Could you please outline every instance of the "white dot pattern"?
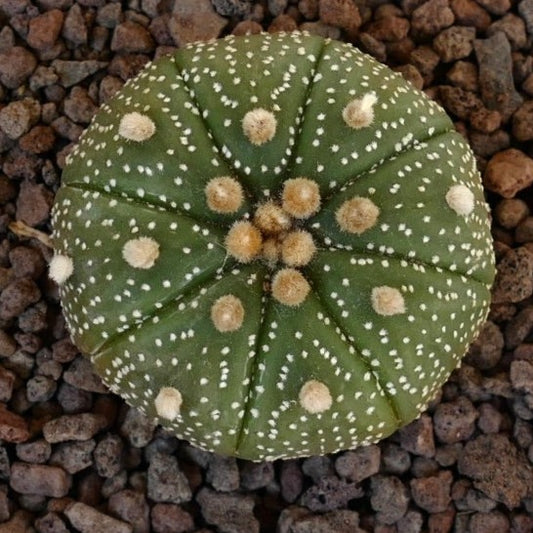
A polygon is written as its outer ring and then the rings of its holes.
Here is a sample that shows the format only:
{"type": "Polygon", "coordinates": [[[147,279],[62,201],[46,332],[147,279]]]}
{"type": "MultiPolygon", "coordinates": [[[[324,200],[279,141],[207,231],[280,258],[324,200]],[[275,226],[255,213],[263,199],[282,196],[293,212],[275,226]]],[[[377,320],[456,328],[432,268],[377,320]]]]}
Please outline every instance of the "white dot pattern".
{"type": "Polygon", "coordinates": [[[375,442],[416,417],[431,400],[472,341],[486,316],[494,267],[487,210],[472,153],[441,109],[389,70],[350,46],[312,36],[298,34],[252,36],[191,45],[147,67],[102,109],[70,155],[52,215],[55,254],[72,259],[72,273],[59,288],[67,324],[78,347],[90,357],[109,388],[150,417],[158,417],[173,433],[204,449],[257,460],[327,453],[375,442]],[[279,197],[284,180],[303,176],[320,185],[321,211],[300,223],[311,234],[318,250],[301,270],[312,291],[297,308],[277,303],[268,290],[274,273],[260,259],[245,265],[228,258],[223,239],[234,220],[249,220],[257,202],[279,197]],[[377,224],[359,235],[341,231],[334,216],[341,203],[352,197],[367,197],[380,209],[377,224]],[[235,176],[245,191],[242,207],[230,216],[206,209],[205,184],[219,176],[235,176]],[[247,142],[242,130],[242,117],[251,108],[271,109],[278,121],[275,137],[260,147],[247,142]],[[213,303],[228,293],[242,301],[247,313],[237,331],[217,332],[210,315],[213,303]],[[159,257],[150,269],[137,269],[126,264],[121,254],[125,243],[144,236],[159,244],[159,257]],[[118,131],[122,117],[133,111],[148,117],[158,126],[151,138],[139,143],[125,142],[118,131]],[[373,121],[367,128],[353,129],[345,126],[341,113],[348,102],[374,93],[373,121]],[[372,290],[381,285],[396,288],[405,302],[405,312],[389,315],[377,313],[372,306],[372,290]],[[320,382],[328,392],[326,409],[305,409],[298,394],[308,382],[320,382]],[[454,186],[464,187],[472,194],[472,208],[466,216],[451,207],[445,195],[454,186]],[[165,409],[165,386],[180,392],[179,409],[165,409]]]}

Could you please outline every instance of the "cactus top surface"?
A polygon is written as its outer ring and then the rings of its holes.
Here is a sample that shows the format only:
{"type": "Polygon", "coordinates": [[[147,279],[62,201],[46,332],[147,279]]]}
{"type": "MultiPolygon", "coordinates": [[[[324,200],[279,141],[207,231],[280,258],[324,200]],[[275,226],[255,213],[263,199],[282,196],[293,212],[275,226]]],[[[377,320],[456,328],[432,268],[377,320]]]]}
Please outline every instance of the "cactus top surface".
{"type": "Polygon", "coordinates": [[[209,450],[256,460],[327,453],[377,441],[418,416],[454,369],[487,315],[494,265],[487,206],[472,153],[441,108],[386,67],[347,44],[298,33],[228,38],[189,46],[146,67],[101,109],[69,157],[53,213],[55,255],[50,265],[50,276],[57,281],[67,322],[75,343],[87,355],[110,388],[180,437],[209,450]]]}

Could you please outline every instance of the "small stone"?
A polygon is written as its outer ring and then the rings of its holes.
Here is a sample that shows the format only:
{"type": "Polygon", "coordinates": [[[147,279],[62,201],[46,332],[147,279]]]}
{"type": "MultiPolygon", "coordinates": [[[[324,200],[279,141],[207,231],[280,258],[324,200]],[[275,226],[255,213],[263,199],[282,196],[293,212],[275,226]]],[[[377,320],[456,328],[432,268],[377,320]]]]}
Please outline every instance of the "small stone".
{"type": "Polygon", "coordinates": [[[500,433],[495,435],[481,435],[470,441],[465,445],[463,453],[459,458],[458,467],[460,474],[471,478],[475,487],[491,498],[506,505],[510,509],[518,507],[522,499],[528,495],[533,482],[533,474],[526,458],[509,439],[506,435],[500,433]]]}
{"type": "Polygon", "coordinates": [[[0,329],[0,357],[4,358],[5,357],[9,357],[14,354],[17,348],[17,344],[12,337],[12,336],[2,329],[0,329]]]}
{"type": "Polygon", "coordinates": [[[472,111],[469,117],[469,120],[472,127],[479,131],[486,133],[491,133],[497,130],[501,125],[501,116],[499,112],[489,110],[484,107],[481,107],[472,111]]]}
{"type": "Polygon", "coordinates": [[[350,481],[358,483],[367,478],[375,474],[379,471],[381,454],[380,449],[377,445],[370,445],[358,448],[354,451],[348,451],[338,456],[335,462],[335,469],[338,475],[350,481]]]}
{"type": "Polygon", "coordinates": [[[16,377],[14,373],[6,369],[2,366],[0,366],[0,402],[8,402],[11,398],[13,391],[13,387],[16,377]]]}
{"type": "Polygon", "coordinates": [[[516,111],[513,116],[512,127],[513,134],[516,139],[520,141],[528,141],[533,139],[533,100],[528,100],[521,105],[516,111]]]}
{"type": "Polygon", "coordinates": [[[67,363],[75,359],[79,352],[78,348],[71,342],[69,338],[65,338],[55,342],[52,346],[52,356],[54,360],[62,364],[67,363]]]}
{"type": "Polygon", "coordinates": [[[523,0],[518,3],[518,11],[521,16],[525,22],[527,30],[529,34],[533,34],[533,0],[523,0]]]}
{"type": "Polygon", "coordinates": [[[507,38],[503,32],[498,32],[486,39],[479,39],[474,42],[475,53],[479,64],[479,80],[482,99],[487,109],[499,111],[505,122],[521,104],[523,99],[516,90],[513,75],[513,65],[511,53],[511,47],[507,38]],[[494,50],[498,50],[498,54],[494,54],[494,50]]]}
{"type": "Polygon", "coordinates": [[[411,459],[409,453],[397,444],[388,442],[382,447],[381,456],[381,468],[383,473],[397,475],[401,475],[408,471],[411,466],[411,459]]]}
{"type": "Polygon", "coordinates": [[[422,39],[434,36],[444,29],[452,25],[455,19],[454,12],[450,9],[448,0],[430,0],[423,3],[412,12],[411,25],[413,34],[422,39]]]}
{"type": "Polygon", "coordinates": [[[125,489],[114,494],[110,497],[108,506],[110,513],[131,524],[133,533],[150,533],[149,507],[144,494],[130,489],[125,489]]]}
{"type": "Polygon", "coordinates": [[[397,16],[384,16],[372,22],[365,27],[366,32],[372,36],[375,39],[381,42],[388,42],[399,41],[407,37],[410,27],[409,21],[403,17],[397,16]]]}
{"type": "Polygon", "coordinates": [[[76,440],[78,441],[90,439],[103,428],[108,424],[103,414],[81,413],[82,414],[64,415],[49,421],[43,426],[43,433],[44,437],[48,442],[53,443],[63,442],[69,440],[76,440]]]}
{"type": "Polygon", "coordinates": [[[360,486],[355,483],[342,480],[335,476],[325,476],[304,492],[300,498],[300,504],[308,508],[314,512],[322,512],[329,511],[345,507],[350,500],[362,497],[364,493],[360,486]]]}
{"type": "Polygon", "coordinates": [[[76,502],[67,506],[64,513],[72,525],[82,533],[93,533],[96,531],[105,531],[105,533],[132,533],[133,529],[131,525],[111,517],[98,511],[92,507],[81,502],[76,502]]]}
{"type": "Polygon", "coordinates": [[[326,456],[312,456],[305,459],[302,463],[301,468],[303,473],[311,478],[314,483],[318,483],[323,477],[334,475],[334,469],[330,457],[326,456]]]}
{"type": "Polygon", "coordinates": [[[399,432],[401,447],[411,453],[420,456],[428,458],[434,457],[435,453],[435,444],[433,436],[433,422],[430,416],[422,414],[419,418],[402,428],[399,432]]]}
{"type": "Polygon", "coordinates": [[[93,462],[92,453],[96,445],[93,439],[82,441],[60,443],[55,449],[50,459],[49,464],[61,467],[70,474],[74,474],[92,465],[93,462]]]}
{"type": "Polygon", "coordinates": [[[26,395],[29,402],[42,402],[47,401],[52,398],[55,393],[58,384],[53,380],[45,376],[35,376],[27,382],[26,389],[26,395]]]}
{"type": "Polygon", "coordinates": [[[266,487],[274,481],[275,474],[273,464],[270,462],[257,462],[246,461],[241,467],[240,471],[241,487],[246,490],[253,491],[266,487]]]}
{"type": "Polygon", "coordinates": [[[53,194],[42,184],[37,184],[26,180],[22,182],[16,206],[16,215],[17,219],[33,227],[38,226],[46,222],[49,217],[51,208],[53,201],[53,194]]]}
{"type": "Polygon", "coordinates": [[[100,377],[93,371],[93,367],[89,359],[81,355],[78,355],[63,374],[63,378],[65,382],[73,386],[86,391],[98,393],[105,393],[107,390],[100,377]]]}
{"type": "Polygon", "coordinates": [[[271,33],[286,32],[293,32],[298,30],[298,26],[294,18],[289,15],[285,14],[281,14],[274,18],[266,30],[271,33]]]}
{"type": "Polygon", "coordinates": [[[455,15],[455,22],[462,26],[473,26],[480,32],[485,32],[492,22],[490,15],[474,0],[451,0],[450,6],[455,15]]]}
{"type": "Polygon", "coordinates": [[[495,280],[492,291],[493,303],[512,303],[519,302],[527,298],[533,294],[533,253],[529,251],[525,246],[508,250],[501,260],[497,265],[497,271],[495,280]]]}
{"type": "Polygon", "coordinates": [[[319,0],[319,15],[321,22],[331,26],[338,27],[350,33],[356,33],[362,23],[362,21],[357,5],[351,0],[319,0]]]}
{"type": "Polygon", "coordinates": [[[38,533],[69,533],[68,529],[63,521],[56,512],[49,512],[45,515],[40,517],[35,520],[35,527],[38,533]]]}
{"type": "Polygon", "coordinates": [[[30,46],[38,50],[45,50],[50,48],[55,44],[60,33],[63,24],[64,16],[63,12],[58,9],[53,9],[42,14],[30,19],[29,24],[29,30],[26,39],[30,46]]]}
{"type": "Polygon", "coordinates": [[[122,439],[117,435],[110,434],[103,437],[98,443],[93,454],[98,475],[106,478],[110,478],[118,474],[123,465],[123,453],[124,447],[122,439]]]}
{"type": "Polygon", "coordinates": [[[318,515],[306,512],[302,508],[289,507],[283,511],[278,522],[278,527],[277,531],[280,533],[364,533],[368,530],[359,529],[359,516],[357,512],[349,510],[342,510],[334,511],[318,515]]]}
{"type": "Polygon", "coordinates": [[[521,344],[528,337],[533,326],[533,307],[528,306],[523,309],[514,316],[507,324],[505,328],[505,346],[508,348],[515,348],[521,344]]]}
{"type": "Polygon", "coordinates": [[[484,403],[478,406],[479,418],[477,424],[481,431],[486,434],[495,434],[499,432],[503,421],[503,416],[491,403],[484,403]]]}
{"type": "Polygon", "coordinates": [[[182,0],[174,4],[173,12],[169,21],[169,31],[174,41],[177,46],[182,46],[188,43],[198,41],[205,41],[217,38],[228,23],[228,20],[216,13],[210,0],[182,0]]]}
{"type": "Polygon", "coordinates": [[[485,533],[490,531],[506,533],[510,531],[510,526],[509,519],[502,513],[498,511],[493,511],[491,512],[478,512],[471,515],[469,522],[469,533],[485,533]]]}
{"type": "Polygon", "coordinates": [[[458,60],[469,56],[473,49],[473,42],[476,36],[476,29],[473,27],[453,26],[444,30],[434,39],[433,44],[434,49],[439,55],[444,63],[458,60]]]}
{"type": "Polygon", "coordinates": [[[179,504],[185,502],[190,501],[192,497],[192,493],[187,479],[180,469],[177,461],[175,457],[164,454],[158,453],[153,455],[148,468],[147,493],[149,498],[156,502],[167,502],[179,504]]]}
{"type": "Polygon", "coordinates": [[[77,84],[93,74],[106,67],[108,63],[106,62],[94,60],[74,61],[56,59],[52,62],[52,66],[59,78],[59,82],[62,86],[67,88],[77,84]]]}
{"type": "Polygon", "coordinates": [[[51,445],[43,439],[40,439],[32,442],[20,443],[16,445],[16,453],[18,458],[22,461],[29,463],[34,463],[41,464],[47,462],[51,454],[51,445]]]}
{"type": "Polygon", "coordinates": [[[40,105],[34,100],[29,97],[24,99],[11,102],[0,110],[0,127],[7,136],[12,139],[17,139],[29,131],[33,124],[38,121],[40,113],[40,105]]]}
{"type": "Polygon", "coordinates": [[[262,26],[258,23],[254,21],[250,20],[240,21],[232,30],[232,34],[236,36],[251,35],[258,34],[262,32],[263,30],[262,26]]]}
{"type": "Polygon", "coordinates": [[[512,50],[518,50],[524,48],[527,44],[527,40],[526,27],[524,21],[518,16],[512,13],[506,13],[501,19],[497,20],[491,24],[486,33],[489,36],[501,31],[505,34],[511,46],[512,50]]]}
{"type": "Polygon", "coordinates": [[[11,470],[10,485],[13,490],[23,494],[32,494],[58,498],[66,496],[71,486],[71,478],[63,469],[53,466],[16,462],[11,465],[11,470]]]}
{"type": "Polygon", "coordinates": [[[155,44],[148,30],[141,25],[133,21],[128,20],[118,25],[114,30],[111,45],[111,50],[120,53],[149,53],[154,50],[155,44]]]}
{"type": "Polygon", "coordinates": [[[231,16],[243,17],[249,15],[251,12],[251,8],[252,8],[250,0],[213,0],[213,6],[219,15],[233,17],[231,16]]]}
{"type": "Polygon", "coordinates": [[[487,321],[484,325],[477,339],[471,344],[468,352],[465,358],[465,362],[481,370],[492,368],[498,363],[501,358],[504,345],[504,338],[498,326],[492,322],[487,321]]]}
{"type": "Polygon", "coordinates": [[[44,272],[46,267],[46,264],[42,255],[36,248],[31,248],[27,246],[16,246],[9,251],[9,258],[12,268],[15,272],[16,277],[21,278],[28,277],[37,281],[44,272]]]}
{"type": "Polygon", "coordinates": [[[453,479],[453,475],[449,470],[439,472],[436,476],[425,477],[417,479],[412,479],[410,483],[411,493],[414,501],[419,507],[430,513],[442,512],[446,510],[451,500],[450,492],[453,479]]]}
{"type": "Polygon", "coordinates": [[[14,318],[19,315],[29,306],[40,300],[41,293],[37,285],[33,280],[26,278],[17,279],[10,283],[0,294],[0,319],[7,320],[14,318]]]}
{"type": "Polygon", "coordinates": [[[523,152],[515,148],[511,148],[498,153],[492,157],[488,163],[483,176],[485,186],[490,190],[497,193],[506,198],[512,198],[520,191],[530,186],[533,182],[533,159],[529,157],[523,152]]]}
{"type": "Polygon", "coordinates": [[[528,243],[533,242],[533,216],[528,216],[517,225],[515,232],[515,241],[518,243],[528,243]]]}
{"type": "Polygon", "coordinates": [[[294,460],[288,460],[281,463],[280,481],[281,489],[281,495],[286,502],[293,503],[301,494],[303,486],[303,474],[298,461],[294,460]]]}
{"type": "Polygon", "coordinates": [[[206,475],[206,481],[211,484],[214,489],[221,492],[229,492],[237,490],[240,484],[239,471],[235,457],[225,457],[214,454],[210,458],[206,475]]]}
{"type": "Polygon", "coordinates": [[[469,91],[466,91],[458,87],[446,86],[439,87],[439,95],[443,103],[447,110],[455,115],[462,120],[468,120],[473,112],[483,107],[481,100],[473,93],[469,91]]]}
{"type": "Polygon", "coordinates": [[[504,15],[510,9],[511,5],[510,0],[475,0],[490,13],[496,15],[504,15]]]}
{"type": "Polygon", "coordinates": [[[16,89],[24,85],[25,81],[30,77],[37,65],[37,61],[34,55],[23,47],[15,46],[10,50],[0,54],[0,82],[9,89],[16,89]]]}
{"type": "Polygon", "coordinates": [[[404,516],[407,510],[409,501],[409,494],[407,489],[400,479],[394,476],[390,476],[376,475],[370,479],[370,502],[373,510],[376,511],[376,519],[385,524],[392,524],[404,516]]]}
{"type": "Polygon", "coordinates": [[[434,428],[435,434],[441,443],[454,443],[468,439],[473,433],[475,429],[475,422],[478,416],[477,411],[471,401],[464,396],[460,396],[455,401],[441,403],[436,407],[434,415],[434,428]]]}
{"type": "Polygon", "coordinates": [[[253,513],[255,503],[252,497],[238,494],[218,493],[207,488],[203,488],[197,493],[196,500],[202,509],[202,515],[208,523],[214,525],[221,531],[234,532],[259,533],[260,525],[253,513]]]}
{"type": "Polygon", "coordinates": [[[61,383],[57,393],[57,400],[65,413],[78,413],[90,410],[92,406],[92,394],[73,387],[66,383],[61,383]]]}
{"type": "Polygon", "coordinates": [[[141,411],[130,407],[127,412],[123,422],[120,428],[121,433],[129,442],[133,447],[140,448],[146,446],[153,437],[154,430],[156,425],[154,421],[145,416],[141,411]]]}
{"type": "Polygon", "coordinates": [[[190,531],[194,528],[194,520],[190,514],[177,505],[173,504],[156,503],[151,510],[151,522],[154,532],[155,533],[184,533],[190,531]]]}
{"type": "Polygon", "coordinates": [[[511,362],[510,373],[511,384],[515,390],[528,394],[533,394],[533,364],[527,361],[521,360],[511,362]]]}
{"type": "Polygon", "coordinates": [[[88,31],[87,26],[82,9],[77,3],[74,3],[68,11],[63,24],[62,37],[76,45],[82,45],[88,43],[88,31]]]}
{"type": "Polygon", "coordinates": [[[97,107],[85,88],[78,86],[74,86],[64,102],[64,110],[66,115],[74,122],[84,124],[88,124],[91,120],[97,110],[97,107]]]}
{"type": "Polygon", "coordinates": [[[8,410],[4,407],[0,407],[0,439],[10,442],[20,443],[28,440],[30,436],[28,425],[24,418],[8,410]]]}
{"type": "Polygon", "coordinates": [[[97,11],[96,22],[101,26],[111,29],[117,26],[123,19],[122,6],[118,3],[104,3],[97,11]]]}

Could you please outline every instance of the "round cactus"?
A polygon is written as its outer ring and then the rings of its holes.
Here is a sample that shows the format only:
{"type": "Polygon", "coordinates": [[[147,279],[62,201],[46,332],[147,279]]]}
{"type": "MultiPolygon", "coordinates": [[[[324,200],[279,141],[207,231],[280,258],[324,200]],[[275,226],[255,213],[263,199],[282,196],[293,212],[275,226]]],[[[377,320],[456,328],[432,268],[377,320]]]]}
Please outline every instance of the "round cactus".
{"type": "Polygon", "coordinates": [[[486,317],[494,267],[487,208],[473,155],[442,109],[390,70],[349,45],[300,33],[231,38],[191,45],[148,66],[101,109],[68,159],[53,213],[55,255],[50,265],[50,276],[57,281],[71,337],[113,391],[179,436],[202,448],[255,460],[326,453],[375,442],[417,417],[459,362],[486,317]]]}

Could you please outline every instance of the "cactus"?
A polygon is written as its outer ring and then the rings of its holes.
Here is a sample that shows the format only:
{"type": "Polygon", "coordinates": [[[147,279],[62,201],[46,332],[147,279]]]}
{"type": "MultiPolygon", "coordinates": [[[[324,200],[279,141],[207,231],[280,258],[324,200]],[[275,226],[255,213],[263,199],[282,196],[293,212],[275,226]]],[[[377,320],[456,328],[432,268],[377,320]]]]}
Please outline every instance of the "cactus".
{"type": "Polygon", "coordinates": [[[441,108],[386,67],[347,44],[298,33],[239,37],[192,45],[150,64],[103,107],[68,158],[53,212],[54,253],[49,274],[59,284],[61,301],[73,341],[91,360],[108,387],[178,436],[204,449],[254,460],[294,457],[332,452],[378,441],[418,416],[455,368],[486,317],[494,268],[487,207],[472,152],[441,108]]]}

